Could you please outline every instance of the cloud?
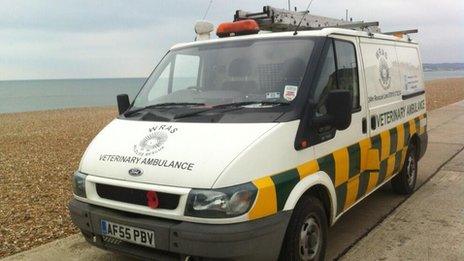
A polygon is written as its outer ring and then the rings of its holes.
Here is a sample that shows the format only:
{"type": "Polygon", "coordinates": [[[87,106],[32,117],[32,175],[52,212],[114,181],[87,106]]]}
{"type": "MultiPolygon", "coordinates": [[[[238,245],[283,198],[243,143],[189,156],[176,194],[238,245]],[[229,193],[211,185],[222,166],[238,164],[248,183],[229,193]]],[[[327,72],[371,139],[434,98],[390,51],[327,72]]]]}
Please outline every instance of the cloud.
{"type": "MultiPolygon", "coordinates": [[[[104,77],[144,77],[149,73],[170,46],[178,42],[188,42],[194,39],[193,26],[196,20],[201,19],[210,0],[157,1],[149,0],[126,1],[118,0],[105,1],[75,0],[3,0],[0,14],[0,80],[11,79],[104,77]]],[[[379,21],[384,31],[414,28],[419,28],[420,33],[413,37],[421,43],[423,61],[428,62],[464,62],[464,37],[461,32],[464,25],[464,4],[459,0],[426,1],[420,0],[401,1],[397,0],[374,1],[362,0],[349,1],[335,0],[315,0],[311,8],[311,13],[334,17],[344,18],[346,9],[350,9],[350,15],[356,20],[379,21]]],[[[234,12],[238,9],[257,11],[265,5],[271,5],[277,7],[286,7],[287,0],[254,1],[236,0],[214,0],[207,18],[216,24],[233,19],[234,12]]],[[[300,10],[306,7],[308,0],[291,0],[292,4],[300,10]]]]}
{"type": "Polygon", "coordinates": [[[168,1],[119,1],[115,0],[109,1],[94,1],[84,0],[74,1],[33,0],[29,1],[10,1],[2,2],[2,6],[9,6],[0,10],[0,23],[3,29],[21,29],[54,31],[77,32],[103,32],[117,30],[128,30],[169,23],[174,17],[166,17],[164,10],[171,7],[166,4],[168,1]]]}

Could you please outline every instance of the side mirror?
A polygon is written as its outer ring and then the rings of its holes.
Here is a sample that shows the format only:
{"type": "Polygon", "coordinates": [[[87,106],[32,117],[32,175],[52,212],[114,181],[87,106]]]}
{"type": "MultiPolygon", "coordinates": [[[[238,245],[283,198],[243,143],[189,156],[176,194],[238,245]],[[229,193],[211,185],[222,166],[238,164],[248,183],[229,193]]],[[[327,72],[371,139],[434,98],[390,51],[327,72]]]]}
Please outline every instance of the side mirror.
{"type": "Polygon", "coordinates": [[[351,124],[352,108],[352,94],[347,90],[333,90],[329,92],[326,103],[327,112],[331,119],[331,125],[338,130],[344,130],[348,128],[351,124]]]}
{"type": "Polygon", "coordinates": [[[117,95],[117,103],[118,107],[119,115],[123,114],[130,106],[130,103],[129,98],[127,94],[119,94],[121,95],[117,95]]]}

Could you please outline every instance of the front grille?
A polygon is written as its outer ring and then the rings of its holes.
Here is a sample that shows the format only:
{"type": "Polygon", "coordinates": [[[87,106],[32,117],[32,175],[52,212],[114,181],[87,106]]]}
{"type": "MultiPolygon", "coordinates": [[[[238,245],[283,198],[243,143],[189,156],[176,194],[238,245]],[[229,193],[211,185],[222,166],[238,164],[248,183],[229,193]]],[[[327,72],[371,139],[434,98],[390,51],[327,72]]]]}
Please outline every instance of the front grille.
{"type": "MultiPolygon", "coordinates": [[[[144,206],[147,206],[147,190],[144,190],[122,187],[104,184],[96,184],[96,190],[99,197],[106,199],[144,206]]],[[[172,210],[177,208],[179,201],[180,195],[158,192],[156,192],[159,202],[158,209],[168,209],[172,210]]]]}

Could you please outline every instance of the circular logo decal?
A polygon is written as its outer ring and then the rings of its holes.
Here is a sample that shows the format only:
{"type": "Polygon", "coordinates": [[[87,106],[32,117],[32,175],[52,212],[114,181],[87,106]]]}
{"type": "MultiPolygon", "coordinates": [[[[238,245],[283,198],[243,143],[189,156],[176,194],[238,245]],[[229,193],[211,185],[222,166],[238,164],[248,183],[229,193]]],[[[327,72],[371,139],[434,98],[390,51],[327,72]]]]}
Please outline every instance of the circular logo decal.
{"type": "Polygon", "coordinates": [[[170,125],[162,125],[160,126],[156,126],[149,129],[149,133],[138,143],[134,145],[134,151],[137,155],[142,156],[149,156],[154,154],[160,151],[164,148],[164,145],[168,138],[168,135],[175,133],[177,129],[170,125]]]}
{"type": "Polygon", "coordinates": [[[136,154],[143,156],[147,156],[156,153],[162,149],[163,149],[163,145],[166,141],[168,137],[166,133],[159,131],[157,131],[149,134],[142,139],[138,144],[134,146],[134,150],[136,154]]]}
{"type": "Polygon", "coordinates": [[[382,88],[386,90],[390,88],[391,82],[391,77],[390,68],[388,62],[388,57],[387,52],[382,49],[378,49],[376,56],[378,60],[379,66],[379,81],[382,87],[382,88]]]}

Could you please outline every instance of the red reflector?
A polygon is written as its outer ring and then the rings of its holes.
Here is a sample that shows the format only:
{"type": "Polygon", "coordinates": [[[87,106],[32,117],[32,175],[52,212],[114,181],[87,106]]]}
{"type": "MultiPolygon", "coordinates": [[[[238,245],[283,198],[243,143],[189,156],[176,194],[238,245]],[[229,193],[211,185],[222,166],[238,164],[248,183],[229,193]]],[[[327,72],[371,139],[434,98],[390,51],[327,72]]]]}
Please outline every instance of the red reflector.
{"type": "Polygon", "coordinates": [[[302,140],[300,144],[301,146],[301,148],[307,148],[308,146],[308,141],[306,140],[302,140]]]}
{"type": "Polygon", "coordinates": [[[159,204],[159,201],[157,195],[155,191],[147,191],[146,195],[147,201],[147,206],[153,209],[158,208],[159,204]]]}
{"type": "Polygon", "coordinates": [[[258,23],[254,20],[248,19],[250,20],[244,20],[233,22],[231,22],[221,23],[218,27],[216,32],[218,37],[228,37],[234,35],[241,35],[254,34],[258,33],[260,29],[258,23]]]}

